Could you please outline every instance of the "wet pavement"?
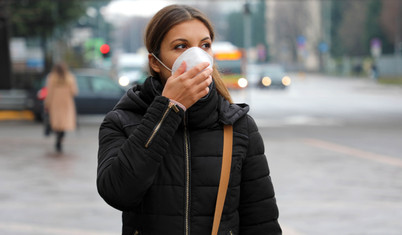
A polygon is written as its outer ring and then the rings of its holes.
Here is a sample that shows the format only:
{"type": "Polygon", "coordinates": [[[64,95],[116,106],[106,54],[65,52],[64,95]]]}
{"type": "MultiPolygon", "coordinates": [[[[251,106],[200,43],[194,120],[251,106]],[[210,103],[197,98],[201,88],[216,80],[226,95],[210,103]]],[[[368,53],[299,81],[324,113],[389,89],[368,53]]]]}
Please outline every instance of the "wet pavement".
{"type": "MultiPolygon", "coordinates": [[[[402,96],[401,89],[387,88],[375,89],[375,84],[361,90],[361,82],[347,82],[337,83],[331,80],[326,83],[320,79],[320,84],[297,83],[290,91],[265,93],[261,90],[253,92],[260,98],[251,100],[252,111],[264,140],[280,211],[280,222],[286,235],[331,235],[402,234],[402,136],[402,120],[400,103],[402,96]],[[326,92],[334,87],[333,82],[343,95],[331,97],[326,92]],[[351,88],[355,93],[348,93],[343,86],[351,88]]],[[[63,153],[59,154],[54,151],[54,136],[44,137],[42,124],[29,121],[0,121],[0,234],[13,235],[44,235],[48,234],[65,235],[107,235],[120,234],[121,222],[121,213],[107,205],[99,196],[96,189],[97,140],[98,130],[102,117],[79,117],[79,130],[67,134],[63,153]]],[[[242,94],[236,94],[238,99],[242,94]]]]}
{"type": "Polygon", "coordinates": [[[96,176],[97,138],[98,125],[96,120],[91,124],[81,124],[78,131],[67,134],[63,153],[55,153],[54,148],[54,136],[47,137],[43,136],[43,127],[37,123],[17,121],[19,122],[0,122],[0,180],[0,234],[30,234],[34,235],[49,234],[120,234],[120,212],[106,205],[97,193],[95,184],[96,176]]]}
{"type": "MultiPolygon", "coordinates": [[[[351,130],[342,143],[343,131],[331,131],[332,127],[302,127],[260,128],[266,144],[266,150],[277,195],[278,205],[280,209],[280,221],[286,235],[318,234],[401,234],[402,200],[402,159],[384,154],[374,154],[359,147],[350,147],[348,139],[361,138],[372,130],[366,128],[351,130]],[[388,156],[396,162],[381,161],[388,156]]],[[[82,124],[77,132],[67,134],[63,153],[59,154],[53,150],[54,136],[44,137],[41,124],[27,122],[0,122],[0,234],[23,234],[36,235],[49,234],[90,235],[94,234],[109,235],[120,233],[120,212],[106,205],[98,195],[95,187],[97,138],[98,122],[82,124]]],[[[387,132],[402,132],[401,129],[387,132]]]]}

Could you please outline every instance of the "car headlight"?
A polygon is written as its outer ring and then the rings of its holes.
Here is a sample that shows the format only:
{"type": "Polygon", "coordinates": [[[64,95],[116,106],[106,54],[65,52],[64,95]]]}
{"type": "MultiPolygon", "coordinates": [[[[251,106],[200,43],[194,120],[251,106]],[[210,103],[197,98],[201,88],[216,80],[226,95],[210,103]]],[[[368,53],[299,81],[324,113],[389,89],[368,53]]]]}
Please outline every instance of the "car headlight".
{"type": "Polygon", "coordinates": [[[282,79],[282,84],[285,86],[289,86],[291,83],[291,78],[288,76],[284,76],[282,79]]]}
{"type": "Polygon", "coordinates": [[[262,78],[261,82],[263,85],[263,86],[267,87],[271,85],[272,83],[272,81],[270,77],[266,76],[262,78]]]}
{"type": "Polygon", "coordinates": [[[119,78],[119,83],[121,86],[125,86],[129,85],[129,78],[125,76],[123,76],[119,78]]]}
{"type": "Polygon", "coordinates": [[[247,87],[248,83],[248,82],[246,78],[240,78],[239,77],[238,82],[239,87],[243,88],[247,87]]]}

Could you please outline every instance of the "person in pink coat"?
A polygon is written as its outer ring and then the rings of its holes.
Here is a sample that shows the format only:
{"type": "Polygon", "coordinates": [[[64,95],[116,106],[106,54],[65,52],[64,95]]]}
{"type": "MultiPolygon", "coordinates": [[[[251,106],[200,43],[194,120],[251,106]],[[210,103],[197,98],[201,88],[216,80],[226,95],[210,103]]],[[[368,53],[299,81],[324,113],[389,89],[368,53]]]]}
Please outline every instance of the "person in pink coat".
{"type": "Polygon", "coordinates": [[[47,83],[46,85],[48,93],[45,99],[45,109],[49,114],[51,128],[56,134],[56,142],[55,147],[58,152],[62,152],[62,143],[64,138],[65,132],[75,130],[76,126],[76,111],[74,97],[78,94],[78,90],[75,77],[68,69],[67,65],[64,63],[57,63],[52,69],[47,78],[47,83]]]}

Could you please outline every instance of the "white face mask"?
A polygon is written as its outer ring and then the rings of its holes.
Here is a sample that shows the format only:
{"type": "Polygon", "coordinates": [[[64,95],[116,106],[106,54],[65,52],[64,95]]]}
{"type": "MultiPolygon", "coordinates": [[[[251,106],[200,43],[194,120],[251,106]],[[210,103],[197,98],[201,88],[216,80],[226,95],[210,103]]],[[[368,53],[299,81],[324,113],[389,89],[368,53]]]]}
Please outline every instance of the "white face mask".
{"type": "Polygon", "coordinates": [[[209,66],[205,69],[210,68],[212,68],[213,63],[213,59],[207,52],[202,49],[198,47],[191,47],[182,53],[175,61],[173,65],[172,69],[168,68],[161,60],[152,53],[153,57],[159,61],[166,69],[172,72],[172,74],[179,68],[183,61],[187,62],[186,63],[186,71],[203,62],[209,62],[209,66]]]}

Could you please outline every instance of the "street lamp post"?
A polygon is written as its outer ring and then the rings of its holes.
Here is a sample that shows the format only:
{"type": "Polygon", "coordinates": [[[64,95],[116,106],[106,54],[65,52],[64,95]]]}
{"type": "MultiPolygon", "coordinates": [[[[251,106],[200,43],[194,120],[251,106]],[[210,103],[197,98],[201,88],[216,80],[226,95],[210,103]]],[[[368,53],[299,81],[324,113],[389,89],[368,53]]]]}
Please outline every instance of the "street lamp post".
{"type": "Polygon", "coordinates": [[[249,64],[250,62],[250,56],[251,38],[252,34],[251,33],[251,26],[252,28],[251,21],[251,13],[250,4],[248,0],[246,0],[245,4],[244,5],[244,45],[246,57],[246,64],[249,64]]]}
{"type": "MultiPolygon", "coordinates": [[[[248,71],[248,66],[250,63],[250,51],[252,35],[251,30],[252,25],[251,18],[251,12],[249,0],[246,0],[245,4],[244,5],[244,44],[246,60],[245,59],[246,63],[243,67],[243,73],[247,79],[248,71]]],[[[249,104],[250,104],[251,100],[247,93],[245,95],[249,104]]],[[[244,91],[246,92],[246,88],[244,91]]]]}
{"type": "Polygon", "coordinates": [[[402,70],[401,66],[402,62],[402,40],[400,34],[401,36],[402,26],[402,3],[400,2],[398,2],[398,8],[396,16],[396,21],[395,28],[396,26],[395,41],[394,49],[395,61],[396,73],[398,76],[402,75],[402,70]]]}

